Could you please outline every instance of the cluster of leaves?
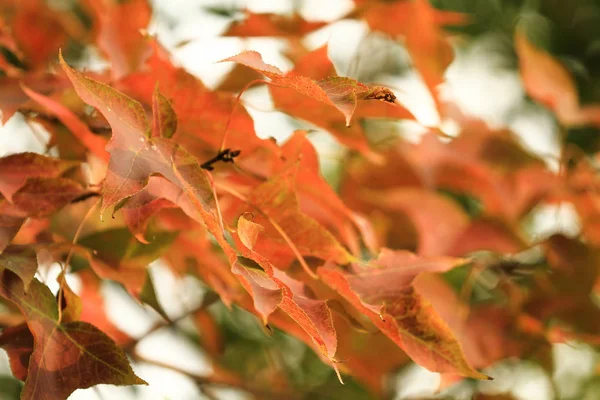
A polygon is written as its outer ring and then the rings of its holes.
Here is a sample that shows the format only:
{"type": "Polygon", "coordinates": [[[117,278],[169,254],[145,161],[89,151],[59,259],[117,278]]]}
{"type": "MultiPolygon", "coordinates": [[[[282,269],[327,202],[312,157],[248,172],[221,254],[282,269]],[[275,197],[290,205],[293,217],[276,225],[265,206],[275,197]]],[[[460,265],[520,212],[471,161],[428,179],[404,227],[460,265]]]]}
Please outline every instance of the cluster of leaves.
{"type": "MultiPolygon", "coordinates": [[[[597,344],[600,314],[596,301],[600,237],[596,154],[577,151],[565,137],[558,171],[524,148],[510,130],[491,128],[438,95],[454,53],[445,26],[470,24],[466,14],[437,10],[426,0],[358,0],[346,18],[362,19],[373,29],[403,43],[444,120],[451,119],[460,127],[458,136],[450,137],[434,126],[415,144],[397,137],[380,146],[369,141],[369,119],[415,120],[389,88],[337,75],[324,46],[309,52],[298,39],[326,25],[300,18],[248,13],[224,33],[229,36],[274,36],[289,41],[294,68],[286,73],[264,62],[259,52],[247,51],[224,60],[239,63],[216,91],[174,63],[157,39],[144,35],[152,13],[147,0],[87,0],[56,9],[44,0],[7,0],[0,7],[0,109],[5,122],[17,111],[50,134],[47,154],[21,153],[0,157],[0,292],[8,317],[0,338],[0,346],[8,352],[14,377],[24,381],[22,399],[66,399],[74,390],[102,383],[129,385],[146,383],[133,373],[126,355],[136,357],[134,341],[109,322],[98,290],[101,280],[117,281],[135,298],[151,306],[168,320],[158,301],[146,266],[160,257],[177,275],[196,275],[228,307],[240,307],[256,315],[265,326],[281,330],[305,343],[339,375],[351,374],[373,393],[383,393],[389,374],[411,361],[442,375],[445,386],[466,378],[491,379],[478,371],[508,357],[532,358],[549,368],[550,344],[575,339],[597,344]],[[253,121],[239,100],[242,91],[255,83],[266,83],[276,109],[325,130],[347,149],[337,192],[320,175],[318,156],[305,131],[296,131],[283,143],[257,137],[253,121]],[[539,204],[573,203],[583,223],[579,238],[556,235],[535,242],[524,233],[524,221],[539,204]],[[79,72],[61,57],[73,61],[87,45],[96,45],[111,67],[100,74],[79,72]],[[62,265],[57,296],[38,279],[53,262],[62,265]],[[83,282],[79,296],[70,289],[64,276],[74,274],[83,282]],[[476,296],[473,287],[483,273],[487,278],[486,296],[476,296]],[[520,252],[535,251],[535,263],[521,261],[520,252]]],[[[513,31],[523,84],[531,99],[550,110],[562,127],[600,126],[600,105],[581,104],[573,75],[557,58],[532,44],[521,27],[513,31]]],[[[193,314],[206,352],[214,358],[213,382],[233,384],[249,390],[220,343],[226,339],[214,313],[202,308],[193,314]]],[[[264,393],[269,387],[285,389],[286,376],[271,369],[256,375],[264,393]]]]}

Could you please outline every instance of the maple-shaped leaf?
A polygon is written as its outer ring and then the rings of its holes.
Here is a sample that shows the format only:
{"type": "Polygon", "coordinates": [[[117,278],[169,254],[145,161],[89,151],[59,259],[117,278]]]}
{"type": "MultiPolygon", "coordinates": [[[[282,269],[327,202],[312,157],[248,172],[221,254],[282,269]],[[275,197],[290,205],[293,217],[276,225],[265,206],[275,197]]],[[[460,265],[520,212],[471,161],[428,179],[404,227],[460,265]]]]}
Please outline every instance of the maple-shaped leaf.
{"type": "Polygon", "coordinates": [[[0,269],[5,270],[9,270],[18,276],[22,280],[25,291],[27,290],[30,283],[33,279],[37,271],[38,267],[37,254],[33,249],[27,246],[21,246],[11,245],[0,254],[0,269]]]}
{"type": "MultiPolygon", "coordinates": [[[[149,124],[142,106],[137,102],[120,92],[106,85],[88,78],[68,66],[61,57],[62,66],[80,96],[84,101],[100,110],[114,130],[107,149],[111,156],[103,188],[102,211],[139,192],[146,186],[150,175],[160,174],[183,190],[190,199],[196,211],[201,215],[204,222],[223,247],[228,247],[217,221],[215,200],[210,179],[206,171],[201,168],[196,159],[175,141],[162,137],[151,137],[149,124]]],[[[159,107],[154,113],[160,113],[165,110],[159,107]]]]}
{"type": "Polygon", "coordinates": [[[240,21],[234,21],[223,35],[224,36],[255,37],[282,37],[303,36],[326,25],[326,22],[319,22],[321,21],[311,22],[307,21],[298,14],[294,14],[290,16],[278,14],[265,13],[257,14],[246,10],[244,19],[240,21]]]}
{"type": "MultiPolygon", "coordinates": [[[[346,127],[344,116],[338,113],[334,105],[327,105],[311,97],[303,95],[301,92],[291,91],[285,88],[271,85],[269,89],[276,108],[290,115],[307,121],[331,133],[339,142],[364,154],[370,154],[371,150],[362,124],[356,123],[346,127]]],[[[336,75],[335,69],[328,56],[328,46],[323,46],[301,57],[287,76],[301,76],[320,81],[332,76],[336,75]]],[[[414,119],[411,113],[397,103],[392,104],[384,102],[358,102],[354,115],[355,120],[361,120],[367,118],[410,119],[414,119]]]]}
{"type": "Polygon", "coordinates": [[[318,269],[318,274],[324,282],[352,304],[355,308],[368,317],[378,328],[398,345],[417,363],[435,372],[453,373],[478,379],[489,379],[486,375],[479,373],[469,366],[457,341],[448,327],[434,311],[431,305],[413,289],[412,284],[418,274],[424,272],[443,272],[465,262],[461,259],[445,258],[422,258],[405,251],[394,251],[383,249],[378,259],[365,266],[353,264],[351,272],[345,272],[330,265],[318,269]]]}
{"type": "Polygon", "coordinates": [[[177,131],[173,138],[189,152],[200,159],[210,157],[221,147],[226,127],[228,136],[226,146],[241,150],[241,155],[236,160],[243,164],[245,157],[250,157],[259,149],[265,148],[273,154],[277,154],[277,146],[269,140],[259,139],[256,135],[253,121],[243,107],[235,107],[235,97],[229,93],[209,91],[199,79],[182,68],[175,66],[164,48],[155,41],[151,41],[153,52],[147,60],[142,71],[129,75],[117,83],[117,87],[137,99],[150,106],[152,105],[153,89],[158,82],[160,90],[169,101],[177,116],[177,131]]]}
{"type": "Polygon", "coordinates": [[[600,127],[600,105],[596,104],[587,106],[581,106],[575,81],[568,69],[559,61],[550,54],[532,45],[523,32],[517,31],[515,37],[515,45],[519,60],[520,73],[527,93],[534,99],[552,110],[563,125],[577,125],[592,124],[600,127]]]}
{"type": "Polygon", "coordinates": [[[95,14],[99,28],[97,39],[97,44],[111,62],[112,67],[111,71],[114,78],[117,79],[137,70],[142,64],[147,54],[150,50],[147,44],[147,39],[140,31],[145,29],[150,21],[152,10],[147,0],[131,0],[124,2],[116,0],[90,0],[89,3],[95,14]]]}
{"type": "MultiPolygon", "coordinates": [[[[3,271],[0,289],[0,295],[15,304],[24,315],[31,335],[33,335],[33,351],[29,360],[27,375],[21,398],[27,400],[57,400],[66,399],[76,389],[89,387],[99,384],[133,385],[146,383],[134,374],[125,355],[108,336],[89,323],[81,322],[59,322],[56,300],[48,288],[35,279],[31,283],[26,293],[20,279],[10,271],[3,271]]],[[[28,333],[22,330],[22,335],[15,335],[12,342],[26,339],[28,333]]]]}
{"type": "Polygon", "coordinates": [[[45,156],[33,153],[19,153],[0,158],[0,188],[0,193],[10,201],[14,193],[30,178],[54,178],[59,176],[71,169],[76,167],[79,163],[45,156]]]}
{"type": "Polygon", "coordinates": [[[303,95],[307,96],[322,103],[334,106],[345,116],[346,125],[349,125],[359,100],[380,100],[394,105],[397,97],[388,89],[381,86],[370,87],[350,78],[335,76],[318,81],[302,76],[287,75],[274,66],[264,63],[260,54],[254,51],[247,51],[234,56],[221,60],[221,62],[230,61],[240,63],[261,73],[271,79],[271,84],[292,89],[303,95]]]}

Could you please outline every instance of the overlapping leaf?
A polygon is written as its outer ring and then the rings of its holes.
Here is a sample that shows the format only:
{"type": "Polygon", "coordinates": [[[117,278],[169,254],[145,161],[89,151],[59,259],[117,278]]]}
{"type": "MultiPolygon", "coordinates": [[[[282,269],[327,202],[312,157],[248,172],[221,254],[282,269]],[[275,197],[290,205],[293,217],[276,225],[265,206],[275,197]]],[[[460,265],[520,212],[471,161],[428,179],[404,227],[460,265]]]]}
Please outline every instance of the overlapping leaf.
{"type": "Polygon", "coordinates": [[[292,89],[301,94],[322,103],[333,106],[344,115],[346,126],[349,126],[359,100],[379,100],[393,104],[397,101],[395,96],[389,89],[380,86],[370,87],[350,78],[334,76],[317,81],[304,76],[292,75],[287,75],[274,66],[264,63],[260,54],[254,51],[247,51],[223,60],[236,62],[247,66],[261,73],[271,79],[271,84],[292,89]]]}
{"type": "Polygon", "coordinates": [[[318,273],[325,283],[335,290],[361,312],[369,317],[376,326],[399,346],[417,363],[433,371],[445,373],[452,373],[479,379],[490,379],[485,375],[480,373],[471,368],[465,359],[460,346],[447,326],[433,310],[431,305],[414,290],[412,283],[415,277],[421,272],[439,272],[448,270],[462,263],[461,259],[441,258],[420,258],[408,252],[395,252],[384,249],[379,258],[368,266],[353,265],[353,270],[348,274],[332,266],[319,268],[318,273]]]}
{"type": "MultiPolygon", "coordinates": [[[[366,133],[361,123],[357,123],[347,126],[344,119],[337,111],[333,105],[324,104],[317,99],[305,95],[301,92],[292,91],[273,85],[269,88],[271,93],[275,107],[284,112],[307,121],[330,132],[341,143],[349,147],[360,151],[365,154],[369,154],[371,150],[367,138],[366,133]]],[[[336,74],[334,67],[327,54],[327,46],[323,46],[302,57],[296,64],[293,70],[286,75],[291,77],[296,76],[307,77],[317,81],[321,81],[336,74]]],[[[374,102],[362,101],[358,103],[353,117],[359,121],[366,118],[411,119],[415,118],[403,107],[398,104],[391,104],[383,102],[374,102]]]]}
{"type": "MultiPolygon", "coordinates": [[[[13,330],[7,333],[14,334],[6,345],[14,347],[14,343],[30,340],[28,335],[33,335],[33,351],[29,359],[26,380],[21,399],[54,400],[66,399],[77,388],[85,388],[102,383],[121,385],[146,384],[134,374],[124,354],[109,337],[92,325],[84,322],[60,322],[56,300],[48,288],[35,279],[31,283],[26,293],[20,279],[10,271],[4,271],[2,275],[1,295],[15,304],[25,316],[28,329],[21,327],[17,333],[13,330]]],[[[23,375],[24,364],[19,373],[23,375]]],[[[13,356],[20,355],[13,352],[13,356]]]]}

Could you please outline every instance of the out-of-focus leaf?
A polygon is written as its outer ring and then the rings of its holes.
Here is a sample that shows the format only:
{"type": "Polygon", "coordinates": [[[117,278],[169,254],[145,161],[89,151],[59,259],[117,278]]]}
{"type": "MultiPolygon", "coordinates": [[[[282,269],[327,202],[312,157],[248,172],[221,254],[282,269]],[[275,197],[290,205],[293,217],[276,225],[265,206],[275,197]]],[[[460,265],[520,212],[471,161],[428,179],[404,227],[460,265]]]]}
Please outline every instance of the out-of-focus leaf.
{"type": "Polygon", "coordinates": [[[317,22],[307,21],[298,14],[294,14],[291,16],[287,16],[279,14],[273,14],[265,13],[259,14],[246,11],[244,20],[238,21],[234,21],[223,36],[256,37],[284,37],[303,36],[326,25],[326,22],[317,22]]]}
{"type": "Polygon", "coordinates": [[[139,31],[145,29],[150,21],[152,9],[146,0],[130,0],[125,2],[116,0],[92,0],[88,2],[95,13],[99,26],[97,41],[98,45],[111,62],[113,77],[117,79],[137,70],[142,64],[149,50],[146,43],[148,39],[139,31]]]}
{"type": "Polygon", "coordinates": [[[48,157],[33,153],[19,153],[0,158],[0,188],[0,193],[10,201],[14,193],[25,183],[28,178],[54,178],[77,166],[77,162],[48,157]]]}
{"type": "Polygon", "coordinates": [[[549,108],[555,113],[560,122],[566,125],[576,125],[592,124],[600,127],[600,105],[580,106],[578,92],[573,78],[567,68],[550,54],[537,48],[529,42],[524,33],[517,31],[515,38],[516,50],[519,56],[520,70],[525,89],[532,98],[549,108]]]}

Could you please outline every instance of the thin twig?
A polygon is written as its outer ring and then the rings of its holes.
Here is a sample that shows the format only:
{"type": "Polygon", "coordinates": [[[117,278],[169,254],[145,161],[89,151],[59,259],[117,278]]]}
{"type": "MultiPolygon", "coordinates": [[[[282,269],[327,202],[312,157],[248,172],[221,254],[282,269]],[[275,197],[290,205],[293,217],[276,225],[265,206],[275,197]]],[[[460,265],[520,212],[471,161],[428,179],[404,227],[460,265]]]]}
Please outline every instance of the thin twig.
{"type": "Polygon", "coordinates": [[[267,390],[263,388],[255,386],[244,381],[224,376],[202,376],[182,369],[176,366],[155,360],[149,359],[135,352],[131,354],[132,360],[149,364],[174,371],[182,374],[194,380],[198,385],[203,386],[207,385],[228,387],[240,389],[251,394],[260,399],[288,399],[292,400],[297,399],[301,399],[301,397],[294,393],[289,391],[285,391],[267,390]]]}

